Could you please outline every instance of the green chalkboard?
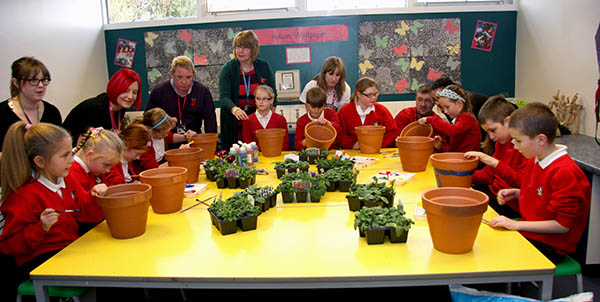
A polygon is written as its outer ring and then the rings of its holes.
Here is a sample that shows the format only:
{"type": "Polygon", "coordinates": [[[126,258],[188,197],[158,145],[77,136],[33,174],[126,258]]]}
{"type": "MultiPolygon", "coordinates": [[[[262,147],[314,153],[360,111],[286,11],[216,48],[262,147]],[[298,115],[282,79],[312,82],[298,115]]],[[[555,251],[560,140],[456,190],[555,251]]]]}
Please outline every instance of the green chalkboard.
{"type": "MultiPolygon", "coordinates": [[[[352,88],[359,77],[358,44],[359,26],[361,22],[446,18],[460,18],[461,60],[461,71],[462,79],[459,79],[465,89],[489,95],[503,93],[513,97],[515,88],[516,21],[517,11],[498,12],[439,13],[364,15],[259,20],[180,25],[108,30],[105,31],[106,48],[109,76],[122,67],[113,64],[118,38],[136,42],[137,46],[133,68],[141,76],[143,104],[146,102],[149,89],[146,69],[144,33],[148,31],[159,31],[181,29],[212,29],[230,27],[245,29],[258,29],[346,24],[348,28],[349,39],[345,41],[274,45],[262,46],[260,50],[260,57],[267,60],[273,70],[300,69],[302,87],[319,72],[323,61],[328,57],[334,55],[343,59],[346,66],[347,81],[352,88]],[[491,52],[470,48],[477,20],[484,20],[498,25],[496,34],[491,52]],[[312,46],[312,64],[302,64],[286,65],[285,46],[312,46]]],[[[380,96],[379,101],[404,100],[414,99],[414,94],[392,94],[380,96]]],[[[216,100],[219,96],[213,95],[216,100]]]]}

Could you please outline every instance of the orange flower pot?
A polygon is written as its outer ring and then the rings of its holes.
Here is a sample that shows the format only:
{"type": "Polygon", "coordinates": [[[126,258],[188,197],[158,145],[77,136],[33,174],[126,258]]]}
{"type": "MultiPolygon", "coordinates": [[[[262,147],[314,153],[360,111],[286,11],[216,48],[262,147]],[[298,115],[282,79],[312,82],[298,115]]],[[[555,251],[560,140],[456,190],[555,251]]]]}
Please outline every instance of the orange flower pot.
{"type": "Polygon", "coordinates": [[[324,150],[328,149],[335,140],[337,136],[337,131],[331,124],[321,125],[316,120],[307,124],[305,128],[306,146],[308,148],[319,148],[320,150],[324,150]]]}
{"type": "Polygon", "coordinates": [[[140,173],[140,182],[150,184],[153,192],[152,196],[151,203],[154,212],[158,214],[166,214],[176,212],[180,210],[182,206],[187,175],[187,169],[182,167],[165,167],[161,168],[150,169],[140,173]]]}
{"type": "Polygon", "coordinates": [[[218,137],[218,133],[200,133],[202,134],[197,134],[192,137],[191,147],[197,148],[201,148],[203,150],[201,158],[201,161],[209,160],[214,158],[217,146],[218,137]]]}
{"type": "Polygon", "coordinates": [[[200,148],[183,148],[181,149],[177,149],[169,150],[165,151],[165,159],[169,162],[169,166],[176,167],[183,167],[188,170],[187,177],[187,183],[194,183],[198,181],[198,179],[203,150],[200,148]]]}
{"type": "Polygon", "coordinates": [[[279,128],[271,128],[269,129],[260,129],[255,132],[256,136],[258,139],[258,143],[263,156],[268,157],[273,157],[280,156],[282,151],[284,139],[287,130],[279,128]]]}
{"type": "Polygon", "coordinates": [[[478,165],[478,158],[465,158],[464,153],[456,152],[448,152],[444,153],[431,154],[431,161],[433,166],[438,187],[462,187],[469,188],[471,185],[473,171],[478,165]]]}
{"type": "Polygon", "coordinates": [[[404,127],[400,134],[400,136],[420,136],[433,137],[433,128],[431,124],[421,125],[416,121],[409,124],[404,127]]]}
{"type": "Polygon", "coordinates": [[[487,210],[489,199],[487,195],[481,192],[467,188],[438,188],[425,191],[422,196],[423,207],[424,207],[434,248],[441,252],[453,254],[459,254],[466,253],[472,250],[480,225],[482,225],[482,219],[483,213],[487,210]]]}
{"type": "Polygon", "coordinates": [[[430,156],[434,150],[434,139],[429,137],[417,136],[410,136],[400,137],[400,136],[396,138],[396,145],[399,152],[403,170],[409,172],[419,172],[425,170],[430,156]]]}
{"type": "Polygon", "coordinates": [[[102,196],[94,195],[95,200],[102,209],[111,234],[114,238],[121,239],[126,239],[136,237],[145,233],[146,228],[149,203],[152,196],[152,187],[147,184],[133,183],[131,184],[122,184],[109,187],[105,195],[102,196]]]}
{"type": "Polygon", "coordinates": [[[384,134],[386,129],[385,126],[368,125],[358,126],[354,127],[360,147],[361,153],[368,154],[376,154],[380,151],[383,139],[384,134]]]}

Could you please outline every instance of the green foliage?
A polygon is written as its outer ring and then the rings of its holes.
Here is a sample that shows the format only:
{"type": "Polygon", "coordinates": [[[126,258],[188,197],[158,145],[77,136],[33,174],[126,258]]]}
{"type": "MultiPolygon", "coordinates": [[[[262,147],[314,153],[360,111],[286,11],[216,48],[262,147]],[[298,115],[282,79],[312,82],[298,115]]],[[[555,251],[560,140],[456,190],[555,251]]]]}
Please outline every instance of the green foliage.
{"type": "Polygon", "coordinates": [[[336,168],[343,168],[352,170],[354,163],[355,162],[349,159],[342,159],[337,157],[333,157],[330,159],[325,158],[317,160],[317,167],[320,171],[321,169],[326,170],[336,168]]]}
{"type": "Polygon", "coordinates": [[[405,213],[401,204],[396,207],[389,208],[375,207],[364,207],[355,213],[355,219],[354,228],[362,230],[380,228],[393,228],[398,236],[404,231],[408,231],[414,223],[412,219],[405,217],[405,213]]]}
{"type": "Polygon", "coordinates": [[[213,202],[209,208],[220,220],[229,221],[234,221],[244,216],[257,216],[260,212],[258,207],[254,205],[255,203],[255,198],[246,191],[236,192],[236,193],[225,201],[221,200],[213,202]]]}
{"type": "Polygon", "coordinates": [[[282,162],[275,162],[275,167],[273,167],[277,170],[281,170],[297,168],[297,161],[289,158],[288,159],[284,159],[286,160],[282,162]]]}
{"type": "Polygon", "coordinates": [[[352,197],[367,201],[376,202],[383,202],[387,204],[394,201],[392,200],[388,200],[387,196],[393,196],[394,192],[394,183],[393,180],[390,186],[386,186],[386,184],[377,182],[366,184],[356,184],[351,186],[350,193],[345,196],[348,197],[352,197]]]}
{"type": "Polygon", "coordinates": [[[245,166],[247,167],[240,167],[239,172],[239,179],[241,180],[252,179],[257,173],[257,171],[255,167],[249,167],[245,166]]]}
{"type": "Polygon", "coordinates": [[[322,175],[317,175],[315,176],[310,178],[311,185],[310,189],[310,193],[311,199],[320,199],[325,194],[326,190],[326,186],[327,184],[324,176],[322,175]]]}
{"type": "Polygon", "coordinates": [[[130,22],[145,20],[152,20],[165,19],[173,17],[193,17],[197,16],[197,0],[181,0],[177,1],[169,0],[111,0],[107,1],[109,17],[109,23],[130,22]]]}
{"type": "Polygon", "coordinates": [[[294,185],[295,182],[301,182],[311,186],[311,175],[306,172],[301,172],[299,173],[290,173],[286,174],[281,177],[281,183],[278,188],[278,192],[293,192],[297,191],[294,185]]]}
{"type": "Polygon", "coordinates": [[[330,183],[345,180],[351,180],[355,182],[356,182],[356,177],[358,174],[358,170],[353,170],[339,167],[337,168],[329,169],[323,174],[326,180],[330,183]]]}

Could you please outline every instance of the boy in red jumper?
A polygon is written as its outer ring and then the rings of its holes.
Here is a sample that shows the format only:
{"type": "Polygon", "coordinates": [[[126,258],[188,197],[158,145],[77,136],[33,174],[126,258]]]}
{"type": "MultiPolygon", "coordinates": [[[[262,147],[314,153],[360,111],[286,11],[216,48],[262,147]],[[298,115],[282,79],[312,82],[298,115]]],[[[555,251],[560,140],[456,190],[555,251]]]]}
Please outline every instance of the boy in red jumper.
{"type": "MultiPolygon", "coordinates": [[[[325,104],[327,97],[326,93],[321,87],[314,87],[307,91],[306,96],[306,109],[307,113],[303,115],[297,120],[297,124],[295,138],[295,150],[300,150],[305,148],[305,133],[304,131],[307,124],[313,121],[318,121],[320,125],[330,124],[336,129],[337,133],[341,132],[340,123],[336,111],[330,108],[325,108],[325,104]]],[[[329,149],[336,149],[336,143],[334,142],[329,149]]]]}
{"type": "Polygon", "coordinates": [[[436,93],[440,105],[448,116],[452,119],[451,123],[445,122],[440,116],[435,115],[418,119],[419,124],[424,125],[428,123],[432,124],[435,130],[440,132],[449,137],[448,144],[443,140],[441,136],[437,135],[434,138],[434,146],[437,151],[442,152],[457,152],[480,151],[481,134],[479,126],[472,112],[472,106],[469,98],[466,92],[461,88],[455,85],[450,85],[436,93]]]}
{"type": "Polygon", "coordinates": [[[285,151],[290,149],[289,138],[287,128],[287,122],[283,116],[272,111],[271,108],[275,95],[272,88],[266,85],[260,85],[255,89],[256,112],[247,117],[249,118],[243,122],[243,130],[242,128],[243,139],[245,143],[256,142],[260,150],[260,145],[256,136],[255,132],[260,129],[277,128],[282,128],[286,131],[282,148],[285,151]]]}
{"type": "Polygon", "coordinates": [[[515,111],[511,116],[509,124],[509,129],[515,149],[522,153],[525,157],[530,158],[522,174],[521,185],[520,189],[503,189],[498,192],[498,200],[500,204],[518,198],[520,212],[522,216],[521,220],[515,221],[504,216],[495,217],[488,223],[493,227],[519,231],[525,237],[549,259],[556,264],[563,260],[566,254],[574,252],[586,226],[589,214],[590,204],[590,185],[585,175],[568,155],[566,146],[556,145],[554,140],[558,124],[554,115],[546,105],[539,103],[531,103],[515,111]]]}
{"type": "Polygon", "coordinates": [[[520,187],[520,174],[528,161],[521,153],[514,149],[509,131],[509,126],[510,114],[516,110],[516,106],[506,100],[501,96],[495,96],[488,99],[479,111],[478,119],[482,127],[488,134],[486,142],[495,142],[494,151],[492,156],[482,152],[472,151],[466,153],[464,157],[477,157],[479,161],[487,165],[482,169],[474,171],[473,178],[473,187],[476,189],[485,193],[490,197],[490,201],[489,205],[497,212],[502,215],[512,218],[520,217],[517,200],[508,201],[506,206],[498,204],[496,196],[499,190],[507,188],[516,188],[520,187]]]}
{"type": "Polygon", "coordinates": [[[400,133],[392,116],[388,109],[384,106],[377,103],[378,91],[378,85],[372,78],[364,77],[357,81],[354,92],[351,97],[351,102],[343,106],[338,113],[339,118],[342,131],[338,135],[338,142],[343,149],[360,149],[360,147],[354,127],[364,125],[379,125],[386,127],[381,147],[385,148],[393,145],[396,138],[400,133]]]}

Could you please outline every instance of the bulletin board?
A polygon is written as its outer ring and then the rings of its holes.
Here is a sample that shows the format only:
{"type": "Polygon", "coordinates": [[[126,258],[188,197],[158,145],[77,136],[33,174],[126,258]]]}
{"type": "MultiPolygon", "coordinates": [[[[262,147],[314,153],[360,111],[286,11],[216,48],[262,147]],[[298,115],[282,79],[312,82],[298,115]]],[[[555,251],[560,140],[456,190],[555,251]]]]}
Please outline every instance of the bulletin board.
{"type": "Polygon", "coordinates": [[[197,67],[197,78],[211,89],[213,98],[219,107],[217,85],[218,76],[221,66],[232,56],[231,35],[241,30],[258,30],[289,29],[306,27],[343,26],[347,29],[347,37],[338,39],[287,41],[260,46],[260,58],[268,61],[273,72],[280,70],[300,70],[301,87],[319,73],[324,60],[330,56],[338,56],[345,62],[346,80],[352,89],[361,76],[371,76],[379,81],[383,91],[377,101],[393,101],[414,100],[416,87],[423,82],[430,82],[429,67],[433,69],[431,77],[448,76],[468,90],[489,95],[503,93],[513,97],[515,88],[516,36],[516,11],[499,11],[492,12],[358,15],[239,21],[105,30],[106,49],[109,75],[124,67],[112,64],[115,58],[117,41],[123,39],[137,43],[136,55],[132,67],[142,78],[142,96],[144,105],[153,84],[168,78],[168,68],[173,56],[188,54],[201,67],[197,67]],[[490,52],[470,48],[478,19],[498,25],[493,47],[490,52]],[[302,64],[287,64],[286,49],[290,47],[310,47],[311,62],[302,64]],[[407,49],[398,56],[393,48],[401,50],[402,42],[406,42],[407,49]],[[366,67],[365,60],[369,60],[373,68],[366,68],[362,74],[360,64],[366,67]],[[374,35],[365,35],[372,24],[374,35]],[[396,83],[405,80],[399,93],[396,83]],[[387,36],[387,47],[378,47],[378,36],[380,45],[385,45],[385,36],[387,36]],[[406,32],[405,36],[396,33],[396,29],[406,32]],[[418,71],[419,62],[424,62],[418,71]],[[152,45],[145,40],[152,40],[152,45]]]}

